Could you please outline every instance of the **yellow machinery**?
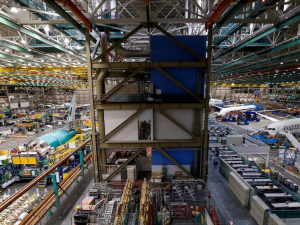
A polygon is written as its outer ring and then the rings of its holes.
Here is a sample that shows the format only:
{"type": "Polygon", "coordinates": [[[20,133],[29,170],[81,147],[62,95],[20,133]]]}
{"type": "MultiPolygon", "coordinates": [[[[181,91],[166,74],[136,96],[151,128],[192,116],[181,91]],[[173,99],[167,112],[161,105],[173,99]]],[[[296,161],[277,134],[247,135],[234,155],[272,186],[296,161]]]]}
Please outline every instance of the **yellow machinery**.
{"type": "Polygon", "coordinates": [[[69,143],[74,142],[76,143],[76,147],[82,144],[83,142],[83,138],[82,134],[78,134],[76,135],[63,145],[59,146],[53,154],[49,156],[50,161],[49,166],[50,166],[54,163],[56,159],[62,158],[71,151],[75,150],[72,148],[70,148],[69,143]]]}
{"type": "Polygon", "coordinates": [[[140,204],[139,217],[138,224],[140,225],[144,225],[148,224],[148,217],[150,200],[149,199],[149,183],[145,181],[147,180],[145,178],[144,181],[142,185],[141,196],[140,204]]]}
{"type": "Polygon", "coordinates": [[[12,161],[13,164],[18,165],[20,164],[25,165],[37,165],[38,163],[38,154],[35,152],[22,152],[24,153],[13,154],[11,155],[12,161]]]}
{"type": "Polygon", "coordinates": [[[128,213],[127,211],[128,205],[130,201],[132,193],[132,183],[127,180],[124,188],[123,193],[118,206],[117,211],[115,215],[114,225],[123,225],[124,221],[126,217],[126,213],[128,213]]]}

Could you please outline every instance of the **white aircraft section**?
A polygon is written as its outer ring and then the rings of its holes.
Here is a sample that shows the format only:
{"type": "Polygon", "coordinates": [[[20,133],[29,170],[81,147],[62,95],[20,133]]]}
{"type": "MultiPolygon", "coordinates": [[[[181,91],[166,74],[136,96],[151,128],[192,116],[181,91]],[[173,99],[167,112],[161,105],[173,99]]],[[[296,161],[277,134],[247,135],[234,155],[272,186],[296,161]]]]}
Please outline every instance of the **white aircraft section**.
{"type": "Polygon", "coordinates": [[[285,135],[287,139],[291,142],[294,147],[300,149],[300,144],[298,140],[293,136],[295,135],[292,135],[288,130],[287,132],[283,131],[279,131],[279,134],[281,134],[285,135]]]}
{"type": "Polygon", "coordinates": [[[242,111],[253,110],[257,107],[254,105],[245,105],[241,106],[231,107],[226,108],[222,108],[220,112],[217,113],[218,116],[222,116],[222,117],[226,116],[227,113],[237,111],[242,111]]]}
{"type": "Polygon", "coordinates": [[[69,110],[68,122],[74,122],[75,120],[76,103],[76,95],[74,94],[72,98],[72,99],[69,110]]]}
{"type": "Polygon", "coordinates": [[[286,131],[292,133],[290,134],[299,133],[300,131],[300,118],[294,118],[296,119],[291,119],[283,120],[275,122],[272,123],[267,126],[266,131],[268,131],[270,135],[275,135],[277,132],[282,131],[286,131]]]}
{"type": "Polygon", "coordinates": [[[259,115],[274,122],[276,122],[281,121],[277,119],[269,116],[267,116],[263,114],[257,113],[259,115]]]}
{"type": "Polygon", "coordinates": [[[221,100],[217,99],[210,99],[209,102],[209,106],[213,106],[222,105],[225,103],[221,100]]]}

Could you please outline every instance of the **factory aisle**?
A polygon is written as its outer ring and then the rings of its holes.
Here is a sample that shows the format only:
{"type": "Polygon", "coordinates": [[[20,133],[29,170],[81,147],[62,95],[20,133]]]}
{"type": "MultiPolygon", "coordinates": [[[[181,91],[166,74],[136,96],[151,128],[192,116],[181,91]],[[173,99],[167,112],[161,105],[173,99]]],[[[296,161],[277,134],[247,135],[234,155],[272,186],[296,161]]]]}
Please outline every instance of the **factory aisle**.
{"type": "Polygon", "coordinates": [[[233,194],[228,185],[228,180],[218,171],[218,166],[214,166],[210,160],[209,161],[208,178],[207,187],[211,192],[212,198],[214,201],[217,208],[217,212],[220,219],[220,223],[225,222],[232,220],[235,225],[253,225],[257,224],[250,214],[250,210],[242,205],[242,204],[234,194],[233,194]]]}
{"type": "Polygon", "coordinates": [[[94,183],[94,179],[93,168],[91,165],[87,171],[85,169],[85,173],[83,183],[78,189],[76,187],[76,190],[72,191],[72,197],[71,195],[61,205],[60,207],[61,209],[60,213],[56,214],[53,215],[49,221],[48,219],[47,225],[54,225],[52,224],[59,225],[68,225],[72,224],[73,218],[75,214],[75,209],[76,205],[80,205],[84,198],[88,196],[88,190],[94,183]]]}

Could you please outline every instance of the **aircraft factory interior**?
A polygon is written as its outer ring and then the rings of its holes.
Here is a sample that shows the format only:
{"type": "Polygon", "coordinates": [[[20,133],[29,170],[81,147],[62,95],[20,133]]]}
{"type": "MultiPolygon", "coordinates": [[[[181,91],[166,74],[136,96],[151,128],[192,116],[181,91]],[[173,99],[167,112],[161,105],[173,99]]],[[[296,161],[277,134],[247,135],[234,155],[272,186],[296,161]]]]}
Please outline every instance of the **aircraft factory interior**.
{"type": "Polygon", "coordinates": [[[300,0],[36,0],[0,0],[0,225],[285,225],[300,225],[300,0]]]}

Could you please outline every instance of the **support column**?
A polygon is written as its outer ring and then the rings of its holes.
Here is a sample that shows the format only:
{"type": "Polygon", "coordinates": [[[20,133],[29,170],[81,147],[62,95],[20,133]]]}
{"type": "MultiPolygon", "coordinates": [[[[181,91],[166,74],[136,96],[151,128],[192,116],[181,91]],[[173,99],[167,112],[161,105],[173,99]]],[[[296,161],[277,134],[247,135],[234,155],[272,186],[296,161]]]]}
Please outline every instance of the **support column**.
{"type": "Polygon", "coordinates": [[[269,158],[269,153],[267,153],[266,161],[265,166],[267,168],[268,168],[269,158]]]}
{"type": "Polygon", "coordinates": [[[208,122],[209,106],[210,86],[211,68],[212,50],[212,28],[208,28],[208,37],[207,58],[207,62],[206,81],[205,85],[206,89],[205,98],[205,113],[204,124],[204,128],[203,137],[204,135],[203,143],[203,147],[201,153],[201,163],[200,168],[201,166],[200,174],[201,180],[202,178],[205,183],[207,181],[208,171],[208,147],[209,143],[208,122]]]}
{"type": "Polygon", "coordinates": [[[57,189],[58,185],[57,187],[56,175],[55,174],[51,174],[47,176],[50,177],[52,179],[54,191],[55,197],[55,202],[56,202],[55,204],[56,208],[59,208],[60,205],[59,200],[58,187],[57,189]]]}
{"type": "MultiPolygon", "coordinates": [[[[90,54],[91,56],[90,50],[90,46],[89,31],[86,27],[85,31],[86,41],[87,66],[88,72],[88,82],[89,88],[90,106],[91,116],[92,126],[91,139],[92,143],[91,143],[94,167],[94,179],[96,183],[100,182],[98,171],[99,167],[98,164],[98,160],[95,160],[98,154],[97,153],[96,131],[95,114],[94,106],[93,93],[93,87],[92,72],[92,68],[90,54]]],[[[101,171],[100,169],[99,172],[101,171]]]]}
{"type": "Polygon", "coordinates": [[[81,173],[82,178],[84,175],[84,166],[83,155],[82,151],[78,151],[80,152],[77,152],[74,154],[79,155],[80,159],[80,163],[81,173]]]}

